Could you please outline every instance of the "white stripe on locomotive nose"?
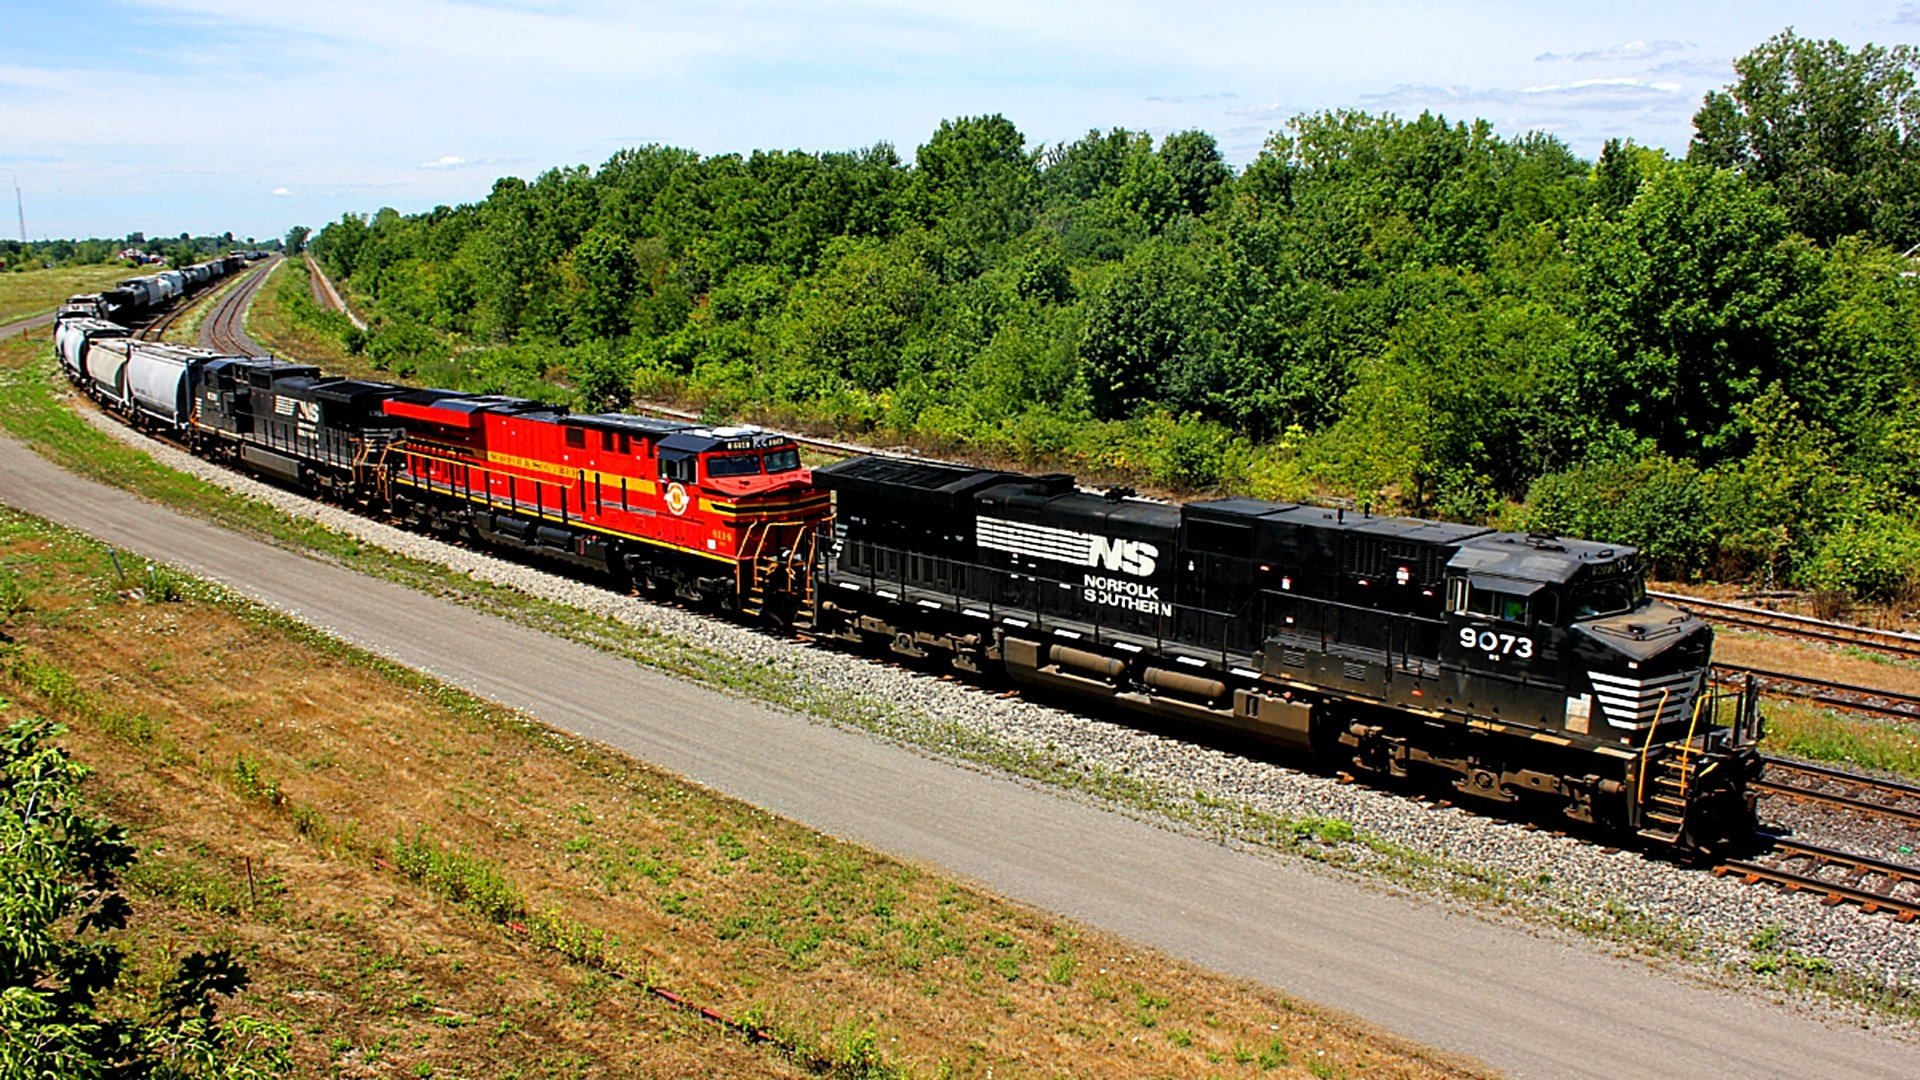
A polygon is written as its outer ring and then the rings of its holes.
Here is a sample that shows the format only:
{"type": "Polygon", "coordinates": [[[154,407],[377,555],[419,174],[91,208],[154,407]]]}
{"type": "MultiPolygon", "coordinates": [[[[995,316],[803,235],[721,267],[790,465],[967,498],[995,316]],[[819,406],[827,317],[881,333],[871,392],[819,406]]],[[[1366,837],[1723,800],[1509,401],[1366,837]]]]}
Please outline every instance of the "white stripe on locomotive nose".
{"type": "Polygon", "coordinates": [[[1675,719],[1688,713],[1699,690],[1703,671],[1696,670],[1642,680],[1591,671],[1587,673],[1595,688],[1594,696],[1609,726],[1626,729],[1640,729],[1663,720],[1675,719]]]}

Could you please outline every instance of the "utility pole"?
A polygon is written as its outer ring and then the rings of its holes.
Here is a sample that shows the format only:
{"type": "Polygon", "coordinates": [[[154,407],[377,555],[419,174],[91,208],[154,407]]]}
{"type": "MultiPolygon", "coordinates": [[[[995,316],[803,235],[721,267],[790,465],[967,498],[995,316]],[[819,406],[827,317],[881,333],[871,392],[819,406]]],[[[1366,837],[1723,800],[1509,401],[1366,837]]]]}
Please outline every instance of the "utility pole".
{"type": "Polygon", "coordinates": [[[16,203],[18,215],[20,240],[24,246],[27,240],[27,233],[24,216],[24,206],[20,188],[16,175],[14,179],[14,184],[16,191],[16,203]]]}

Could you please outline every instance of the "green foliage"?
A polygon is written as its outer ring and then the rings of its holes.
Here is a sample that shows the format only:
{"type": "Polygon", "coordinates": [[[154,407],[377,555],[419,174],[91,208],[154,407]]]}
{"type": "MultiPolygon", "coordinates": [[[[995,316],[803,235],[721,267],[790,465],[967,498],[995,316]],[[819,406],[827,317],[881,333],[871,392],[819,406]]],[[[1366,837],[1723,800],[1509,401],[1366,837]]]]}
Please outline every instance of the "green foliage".
{"type": "Polygon", "coordinates": [[[1543,476],[1531,485],[1521,523],[1528,530],[1637,545],[1657,571],[1677,577],[1703,567],[1710,552],[1709,485],[1693,464],[1656,453],[1635,457],[1592,461],[1564,471],[1543,476]]]}
{"type": "Polygon", "coordinates": [[[164,1077],[264,1077],[284,1074],[290,1067],[285,1028],[247,1018],[217,1021],[213,997],[235,995],[247,985],[247,969],[226,951],[192,952],[182,958],[145,1010],[103,1007],[122,982],[125,959],[110,932],[126,927],[133,911],[121,891],[121,878],[136,858],[125,829],[85,810],[79,788],[89,771],[51,743],[63,729],[32,718],[15,718],[0,733],[0,919],[8,930],[0,939],[0,1075],[82,1077],[137,1074],[164,1077]]]}
{"type": "Polygon", "coordinates": [[[1854,52],[1837,40],[1817,41],[1800,37],[1789,28],[1735,62],[1738,80],[1725,91],[1710,93],[1694,119],[1696,132],[1688,159],[1712,167],[1737,169],[1775,189],[1800,232],[1821,242],[1864,231],[1879,241],[1904,247],[1914,242],[1920,223],[1920,97],[1914,79],[1920,67],[1920,50],[1908,44],[1886,48],[1869,44],[1854,52]]]}
{"type": "Polygon", "coordinates": [[[369,308],[372,331],[332,330],[379,366],[417,379],[598,409],[619,407],[629,393],[691,405],[715,420],[745,415],[968,454],[1181,488],[1327,498],[1466,520],[1518,520],[1650,545],[1667,571],[1749,574],[1787,583],[1897,588],[1877,566],[1900,550],[1884,526],[1860,524],[1832,538],[1853,501],[1895,519],[1920,501],[1920,292],[1902,255],[1920,172],[1908,151],[1912,52],[1806,42],[1786,32],[1740,62],[1740,83],[1708,101],[1688,160],[1615,139],[1589,164],[1547,135],[1498,136],[1486,121],[1336,111],[1294,117],[1238,175],[1204,131],[1154,137],[1117,127],[1035,150],[1004,115],[946,120],[906,162],[888,144],[850,153],[759,152],[711,157],[657,145],[621,151],[602,165],[499,180],[482,202],[416,214],[348,214],[310,239],[314,255],[369,308]]]}
{"type": "Polygon", "coordinates": [[[444,847],[422,828],[411,839],[396,834],[392,847],[395,865],[409,878],[450,901],[467,907],[488,920],[500,923],[526,918],[527,912],[525,902],[519,893],[494,865],[470,853],[452,851],[444,847]]]}

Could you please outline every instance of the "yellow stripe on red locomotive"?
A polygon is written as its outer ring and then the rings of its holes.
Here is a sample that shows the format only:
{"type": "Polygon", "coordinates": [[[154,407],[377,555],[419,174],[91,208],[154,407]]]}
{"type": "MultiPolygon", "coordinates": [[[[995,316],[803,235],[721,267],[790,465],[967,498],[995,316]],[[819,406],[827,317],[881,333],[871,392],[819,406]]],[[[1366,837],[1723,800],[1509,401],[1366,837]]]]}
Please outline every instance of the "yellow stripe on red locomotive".
{"type": "Polygon", "coordinates": [[[398,482],[458,504],[486,530],[521,529],[533,522],[533,538],[551,549],[591,537],[631,541],[708,560],[731,561],[761,557],[771,542],[791,546],[798,534],[831,514],[831,496],[815,488],[791,438],[750,428],[717,428],[617,414],[569,415],[564,409],[524,399],[423,389],[389,400],[386,413],[406,422],[408,435],[397,451],[404,456],[398,482]]]}

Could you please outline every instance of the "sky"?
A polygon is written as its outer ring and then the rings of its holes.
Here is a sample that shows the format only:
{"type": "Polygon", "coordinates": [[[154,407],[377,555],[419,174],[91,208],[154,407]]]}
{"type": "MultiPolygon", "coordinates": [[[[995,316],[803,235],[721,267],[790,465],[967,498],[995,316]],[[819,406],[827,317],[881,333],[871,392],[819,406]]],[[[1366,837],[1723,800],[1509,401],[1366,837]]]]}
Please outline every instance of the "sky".
{"type": "MultiPolygon", "coordinates": [[[[1734,60],[1784,29],[1849,45],[1920,43],[1920,2],[1725,0],[1575,2],[1312,0],[1057,3],[1046,0],[671,0],[619,3],[602,0],[0,0],[0,180],[18,184],[29,238],[233,233],[262,239],[390,205],[406,213],[483,199],[497,177],[603,162],[620,148],[661,143],[710,155],[768,150],[839,151],[891,142],[907,161],[946,118],[1002,113],[1038,148],[1117,127],[1160,135],[1196,128],[1212,133],[1231,165],[1244,166],[1291,116],[1333,108],[1490,121],[1502,136],[1544,130],[1589,160],[1614,136],[1683,155],[1702,96],[1732,81],[1734,60]]],[[[18,236],[17,215],[0,215],[0,236],[18,236]]]]}

